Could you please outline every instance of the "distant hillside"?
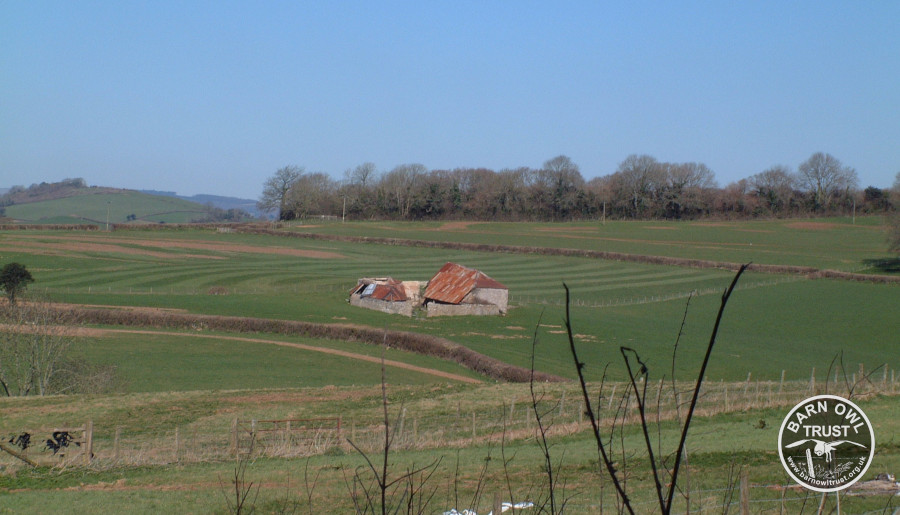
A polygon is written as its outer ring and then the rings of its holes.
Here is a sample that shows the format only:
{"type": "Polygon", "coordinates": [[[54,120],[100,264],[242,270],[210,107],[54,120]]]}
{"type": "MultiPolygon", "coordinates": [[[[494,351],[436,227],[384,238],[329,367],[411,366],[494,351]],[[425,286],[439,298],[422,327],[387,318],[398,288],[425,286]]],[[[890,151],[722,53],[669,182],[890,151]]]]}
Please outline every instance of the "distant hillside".
{"type": "Polygon", "coordinates": [[[18,222],[43,224],[90,223],[101,225],[108,223],[182,223],[239,219],[237,213],[172,196],[154,195],[132,190],[87,186],[82,179],[68,179],[59,183],[43,183],[26,188],[14,187],[0,198],[0,207],[4,212],[4,216],[18,222]]]}
{"type": "Polygon", "coordinates": [[[264,213],[260,212],[257,208],[255,200],[232,197],[203,194],[188,196],[179,195],[175,192],[168,191],[148,190],[139,190],[143,193],[154,195],[174,197],[204,205],[208,204],[223,210],[236,209],[242,210],[256,217],[265,217],[264,213]]]}

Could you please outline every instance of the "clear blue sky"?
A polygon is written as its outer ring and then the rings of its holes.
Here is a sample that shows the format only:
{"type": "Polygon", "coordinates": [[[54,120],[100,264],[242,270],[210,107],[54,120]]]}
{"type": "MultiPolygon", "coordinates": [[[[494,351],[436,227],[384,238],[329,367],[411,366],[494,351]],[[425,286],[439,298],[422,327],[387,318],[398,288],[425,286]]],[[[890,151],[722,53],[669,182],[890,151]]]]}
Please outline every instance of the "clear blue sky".
{"type": "Polygon", "coordinates": [[[345,170],[370,160],[383,172],[403,163],[421,163],[429,168],[537,166],[562,153],[579,165],[586,179],[611,173],[630,153],[649,154],[663,161],[700,161],[710,166],[721,186],[779,164],[795,167],[816,151],[828,152],[858,171],[861,186],[890,187],[900,167],[900,2],[891,0],[864,2],[796,1],[625,2],[429,1],[394,2],[60,1],[3,0],[0,4],[0,187],[82,176],[91,185],[172,190],[182,194],[208,193],[258,198],[263,181],[283,165],[294,164],[340,178],[345,170]]]}

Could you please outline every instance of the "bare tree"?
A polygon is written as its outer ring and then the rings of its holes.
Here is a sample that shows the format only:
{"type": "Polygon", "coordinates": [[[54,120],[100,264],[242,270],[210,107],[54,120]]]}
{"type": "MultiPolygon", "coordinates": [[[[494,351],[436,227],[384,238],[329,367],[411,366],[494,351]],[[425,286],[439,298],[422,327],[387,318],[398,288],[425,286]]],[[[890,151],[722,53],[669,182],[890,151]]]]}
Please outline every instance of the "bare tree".
{"type": "Polygon", "coordinates": [[[836,193],[845,192],[857,188],[858,180],[856,171],[851,167],[845,166],[835,157],[827,153],[817,152],[798,166],[798,179],[800,186],[806,189],[813,196],[813,210],[826,209],[836,193]]]}
{"type": "Polygon", "coordinates": [[[3,328],[0,332],[0,394],[10,396],[46,395],[51,393],[53,381],[62,371],[67,352],[74,338],[69,332],[68,328],[72,323],[67,312],[52,308],[47,302],[28,302],[4,307],[0,312],[0,324],[3,328]]]}
{"type": "Polygon", "coordinates": [[[427,168],[421,164],[404,164],[397,166],[382,177],[380,184],[389,212],[393,212],[400,218],[407,218],[414,199],[413,195],[420,182],[427,172],[427,168]]]}
{"type": "Polygon", "coordinates": [[[565,218],[577,210],[579,192],[583,192],[584,180],[577,165],[567,156],[561,155],[544,162],[543,167],[539,170],[539,174],[546,176],[543,182],[549,186],[550,206],[553,218],[565,218]]]}
{"type": "Polygon", "coordinates": [[[274,175],[265,181],[262,194],[256,206],[262,211],[270,212],[276,209],[278,210],[278,219],[282,220],[285,213],[285,205],[288,193],[292,185],[304,174],[304,169],[300,167],[291,165],[280,168],[274,175]]]}
{"type": "Polygon", "coordinates": [[[796,178],[789,167],[782,165],[775,165],[749,178],[749,182],[756,195],[772,213],[782,212],[788,208],[796,185],[796,178]]]}
{"type": "Polygon", "coordinates": [[[370,162],[366,162],[346,172],[348,181],[352,184],[358,185],[364,189],[368,186],[375,177],[377,168],[375,164],[370,162]]]}
{"type": "Polygon", "coordinates": [[[666,182],[663,196],[666,202],[666,215],[677,219],[681,218],[683,214],[691,212],[699,212],[709,207],[706,192],[716,187],[715,175],[705,164],[696,162],[678,164],[669,164],[663,167],[666,172],[666,182]]]}
{"type": "Polygon", "coordinates": [[[646,216],[648,212],[656,206],[657,201],[666,181],[666,174],[660,163],[653,156],[631,154],[619,166],[613,178],[614,184],[613,188],[615,192],[617,200],[626,204],[632,217],[636,218],[646,216]]]}
{"type": "MultiPolygon", "coordinates": [[[[889,219],[889,251],[900,253],[900,210],[897,210],[889,219]]],[[[893,203],[899,207],[900,207],[900,172],[898,172],[895,179],[892,189],[893,203]]]]}
{"type": "Polygon", "coordinates": [[[321,172],[302,174],[291,184],[281,208],[281,219],[286,220],[304,218],[311,214],[318,214],[331,215],[340,214],[336,195],[338,186],[328,175],[321,172]]]}

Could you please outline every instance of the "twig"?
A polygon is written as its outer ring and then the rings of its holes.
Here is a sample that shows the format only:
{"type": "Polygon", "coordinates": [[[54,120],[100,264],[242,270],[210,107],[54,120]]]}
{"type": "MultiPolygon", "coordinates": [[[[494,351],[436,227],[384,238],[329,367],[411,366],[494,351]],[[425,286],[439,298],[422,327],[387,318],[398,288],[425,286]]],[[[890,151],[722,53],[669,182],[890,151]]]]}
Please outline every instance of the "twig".
{"type": "Polygon", "coordinates": [[[570,307],[570,292],[568,286],[563,283],[566,295],[566,311],[565,322],[570,349],[574,360],[581,390],[585,402],[585,406],[599,452],[619,498],[629,513],[633,514],[634,512],[629,499],[620,482],[612,461],[608,456],[600,433],[599,422],[593,411],[590,401],[590,397],[583,371],[585,363],[579,360],[574,341],[574,336],[571,324],[570,307]]]}
{"type": "Polygon", "coordinates": [[[665,505],[664,513],[669,513],[671,509],[674,493],[676,489],[678,474],[688,432],[708,365],[726,305],[731,294],[735,288],[740,277],[749,265],[749,263],[741,266],[730,285],[723,294],[720,306],[704,359],[700,369],[689,409],[687,413],[676,454],[672,475],[672,482],[665,505]]]}

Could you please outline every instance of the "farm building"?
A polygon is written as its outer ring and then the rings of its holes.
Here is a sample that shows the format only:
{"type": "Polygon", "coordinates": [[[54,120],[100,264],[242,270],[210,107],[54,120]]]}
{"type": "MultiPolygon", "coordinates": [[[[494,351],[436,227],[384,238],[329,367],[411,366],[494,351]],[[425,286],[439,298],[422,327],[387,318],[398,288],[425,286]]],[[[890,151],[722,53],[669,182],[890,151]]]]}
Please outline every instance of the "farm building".
{"type": "Polygon", "coordinates": [[[386,278],[365,278],[359,279],[357,286],[352,290],[349,301],[351,305],[382,311],[388,313],[412,316],[413,310],[421,304],[421,283],[417,281],[400,281],[388,277],[386,278]]]}
{"type": "Polygon", "coordinates": [[[424,294],[424,301],[428,316],[455,315],[497,315],[506,313],[508,306],[508,288],[480,271],[447,262],[429,281],[424,294]]]}

